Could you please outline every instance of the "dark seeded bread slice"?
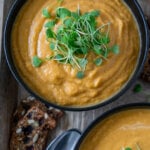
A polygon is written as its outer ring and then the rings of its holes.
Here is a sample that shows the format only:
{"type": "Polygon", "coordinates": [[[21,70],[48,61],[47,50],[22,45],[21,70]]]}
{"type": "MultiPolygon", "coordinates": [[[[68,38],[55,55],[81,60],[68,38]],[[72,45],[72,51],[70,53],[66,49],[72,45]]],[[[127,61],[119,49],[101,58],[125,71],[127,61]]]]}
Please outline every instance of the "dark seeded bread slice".
{"type": "Polygon", "coordinates": [[[21,104],[18,108],[13,117],[13,122],[12,133],[10,141],[10,150],[44,150],[47,140],[48,132],[56,127],[56,123],[57,119],[61,117],[64,114],[61,111],[50,108],[48,109],[45,105],[38,101],[33,99],[23,100],[21,104]]]}

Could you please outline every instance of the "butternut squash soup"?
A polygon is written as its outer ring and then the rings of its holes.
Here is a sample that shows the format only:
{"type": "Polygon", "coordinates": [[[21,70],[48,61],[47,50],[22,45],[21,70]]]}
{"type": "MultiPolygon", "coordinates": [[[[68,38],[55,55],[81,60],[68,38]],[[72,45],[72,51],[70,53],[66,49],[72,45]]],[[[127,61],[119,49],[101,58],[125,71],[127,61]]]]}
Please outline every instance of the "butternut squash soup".
{"type": "Polygon", "coordinates": [[[150,143],[148,139],[150,138],[150,110],[146,109],[135,109],[133,110],[123,111],[115,114],[111,116],[104,120],[100,123],[90,132],[81,145],[80,150],[149,150],[150,148],[150,143]]]}
{"type": "Polygon", "coordinates": [[[134,71],[138,61],[140,46],[140,38],[137,25],[135,19],[130,10],[122,0],[31,0],[27,0],[16,18],[11,35],[11,43],[13,59],[16,67],[20,75],[30,88],[39,95],[48,101],[59,105],[68,106],[88,106],[103,102],[114,95],[124,87],[134,71]]]}

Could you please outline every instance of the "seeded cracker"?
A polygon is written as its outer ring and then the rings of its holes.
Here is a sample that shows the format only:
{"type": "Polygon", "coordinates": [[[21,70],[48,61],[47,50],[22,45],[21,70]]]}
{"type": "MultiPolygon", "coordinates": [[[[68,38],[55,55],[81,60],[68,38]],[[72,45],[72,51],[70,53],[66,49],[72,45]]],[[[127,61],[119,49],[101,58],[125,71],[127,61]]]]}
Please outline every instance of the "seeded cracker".
{"type": "Polygon", "coordinates": [[[63,114],[63,112],[56,110],[52,108],[48,109],[45,105],[38,101],[32,98],[30,98],[26,100],[23,100],[21,104],[18,108],[14,114],[13,118],[13,122],[12,133],[10,141],[10,150],[44,150],[46,145],[47,139],[48,134],[50,130],[52,130],[56,127],[57,119],[59,119],[63,114]]]}

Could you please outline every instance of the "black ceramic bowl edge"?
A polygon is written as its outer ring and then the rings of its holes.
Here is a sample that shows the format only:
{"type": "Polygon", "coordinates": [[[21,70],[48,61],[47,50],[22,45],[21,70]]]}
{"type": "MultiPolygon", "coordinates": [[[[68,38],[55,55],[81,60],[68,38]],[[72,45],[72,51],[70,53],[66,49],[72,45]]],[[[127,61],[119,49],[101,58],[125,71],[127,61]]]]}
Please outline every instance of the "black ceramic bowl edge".
{"type": "MultiPolygon", "coordinates": [[[[147,23],[146,23],[142,10],[136,0],[133,0],[131,3],[135,4],[133,6],[133,10],[134,8],[137,12],[138,20],[141,21],[140,25],[138,21],[139,26],[143,26],[141,30],[143,31],[143,40],[142,43],[144,46],[143,47],[138,66],[137,67],[134,74],[128,82],[126,86],[119,92],[114,96],[108,100],[105,101],[92,106],[80,107],[74,107],[60,106],[56,104],[49,102],[45,100],[36,93],[33,92],[25,83],[21,78],[13,62],[13,59],[11,55],[10,39],[12,27],[15,18],[18,12],[22,6],[26,1],[18,0],[16,0],[12,6],[8,14],[8,16],[6,20],[3,35],[3,47],[8,65],[13,75],[19,84],[25,88],[29,93],[39,100],[43,102],[48,106],[52,106],[59,109],[71,111],[85,111],[98,108],[105,105],[110,103],[117,99],[132,85],[139,75],[143,67],[144,63],[146,59],[147,54],[149,45],[149,39],[147,23]]],[[[130,3],[130,1],[131,0],[125,0],[126,3],[130,3]]]]}
{"type": "Polygon", "coordinates": [[[80,145],[81,145],[85,138],[94,128],[95,127],[104,120],[110,116],[111,116],[118,113],[128,110],[143,109],[150,109],[150,103],[131,103],[133,104],[128,104],[119,106],[112,109],[106,112],[101,115],[95,120],[85,129],[81,135],[81,136],[76,145],[74,150],[78,150],[80,149],[80,145]]]}

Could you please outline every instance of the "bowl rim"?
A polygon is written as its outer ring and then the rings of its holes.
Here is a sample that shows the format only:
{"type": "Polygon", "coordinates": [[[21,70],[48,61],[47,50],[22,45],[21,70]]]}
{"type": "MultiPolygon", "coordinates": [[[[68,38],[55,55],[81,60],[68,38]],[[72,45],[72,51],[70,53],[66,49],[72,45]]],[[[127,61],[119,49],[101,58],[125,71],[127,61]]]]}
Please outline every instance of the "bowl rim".
{"type": "MultiPolygon", "coordinates": [[[[111,103],[116,100],[127,91],[128,88],[132,85],[139,75],[144,65],[144,63],[146,59],[147,54],[149,45],[149,40],[148,29],[147,24],[145,20],[144,15],[141,8],[136,0],[133,1],[134,4],[139,13],[140,17],[142,20],[143,26],[144,24],[143,29],[145,33],[145,48],[143,51],[143,55],[140,55],[139,57],[139,61],[136,67],[134,72],[130,77],[130,78],[126,84],[113,96],[102,102],[94,104],[95,105],[86,105],[81,107],[77,106],[65,106],[53,103],[54,102],[45,101],[47,100],[43,98],[31,89],[28,84],[24,82],[21,76],[17,70],[17,68],[16,68],[11,55],[10,44],[10,33],[8,30],[9,28],[10,32],[12,30],[12,26],[15,20],[14,15],[15,12],[17,14],[21,8],[27,0],[21,1],[23,0],[15,0],[15,1],[11,7],[5,22],[3,33],[3,37],[2,39],[4,52],[5,54],[6,60],[10,70],[14,77],[21,86],[25,88],[28,92],[36,98],[44,103],[48,106],[51,106],[59,109],[71,111],[86,111],[98,108],[106,105],[111,103]],[[141,57],[141,62],[140,60],[141,57]],[[18,8],[19,6],[19,10],[18,8]],[[16,11],[17,9],[17,13],[16,11]]],[[[129,0],[124,0],[125,2],[129,0]]],[[[139,23],[137,23],[138,25],[139,27],[139,23]]],[[[141,50],[139,51],[142,51],[142,47],[141,50]]],[[[132,12],[133,14],[135,13],[133,12],[132,12]]]]}
{"type": "Polygon", "coordinates": [[[75,150],[79,150],[80,147],[82,143],[87,136],[92,130],[93,129],[99,124],[106,119],[114,115],[122,112],[131,110],[142,109],[146,110],[150,109],[150,103],[142,102],[138,103],[125,104],[115,107],[103,113],[99,116],[93,121],[88,126],[82,133],[81,136],[78,141],[74,149],[75,150]]]}

